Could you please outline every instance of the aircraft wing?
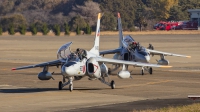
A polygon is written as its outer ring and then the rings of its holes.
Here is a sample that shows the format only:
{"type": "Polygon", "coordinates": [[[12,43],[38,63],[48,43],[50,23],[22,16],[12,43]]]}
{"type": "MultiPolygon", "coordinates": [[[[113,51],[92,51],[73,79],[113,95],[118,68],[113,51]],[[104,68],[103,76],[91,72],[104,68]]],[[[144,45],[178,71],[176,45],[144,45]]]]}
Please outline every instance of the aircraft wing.
{"type": "Polygon", "coordinates": [[[148,52],[153,55],[160,55],[169,56],[173,56],[182,57],[191,58],[191,56],[189,56],[177,54],[170,53],[159,51],[147,49],[148,52]]]}
{"type": "Polygon", "coordinates": [[[109,50],[101,51],[100,54],[101,55],[109,54],[120,53],[122,49],[123,48],[119,48],[117,49],[109,50]]]}
{"type": "Polygon", "coordinates": [[[112,64],[118,64],[131,65],[139,67],[145,67],[143,66],[153,67],[168,68],[173,67],[171,66],[166,66],[154,64],[145,63],[137,62],[129,61],[119,60],[107,58],[97,57],[95,58],[97,62],[107,63],[112,64]]]}
{"type": "Polygon", "coordinates": [[[53,60],[55,61],[51,61],[38,64],[25,66],[14,68],[11,69],[14,70],[26,69],[39,67],[50,66],[57,66],[61,65],[63,61],[61,60],[53,60]]]}

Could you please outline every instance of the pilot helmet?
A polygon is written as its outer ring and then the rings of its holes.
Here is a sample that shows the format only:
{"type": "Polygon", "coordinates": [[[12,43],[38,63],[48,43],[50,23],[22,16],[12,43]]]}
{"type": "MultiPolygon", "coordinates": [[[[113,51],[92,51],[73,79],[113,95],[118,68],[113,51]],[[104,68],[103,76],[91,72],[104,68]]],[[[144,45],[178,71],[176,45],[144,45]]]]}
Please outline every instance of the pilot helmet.
{"type": "Polygon", "coordinates": [[[80,50],[80,48],[77,48],[76,51],[79,52],[80,50]]]}

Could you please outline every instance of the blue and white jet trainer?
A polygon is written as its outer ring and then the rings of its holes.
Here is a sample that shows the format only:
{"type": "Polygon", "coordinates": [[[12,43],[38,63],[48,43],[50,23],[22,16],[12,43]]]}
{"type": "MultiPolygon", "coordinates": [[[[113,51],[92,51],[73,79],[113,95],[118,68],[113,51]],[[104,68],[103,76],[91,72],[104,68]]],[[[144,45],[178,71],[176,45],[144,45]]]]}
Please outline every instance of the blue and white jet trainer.
{"type": "MultiPolygon", "coordinates": [[[[113,59],[125,60],[127,61],[136,62],[149,63],[150,59],[150,55],[160,55],[161,59],[157,61],[158,63],[156,64],[161,65],[168,65],[169,63],[169,61],[165,59],[165,56],[172,56],[185,57],[190,58],[191,56],[182,55],[178,54],[169,53],[160,51],[153,50],[152,46],[148,47],[150,48],[148,49],[142,46],[133,39],[130,35],[126,36],[123,36],[122,25],[121,20],[120,13],[118,13],[118,21],[119,39],[119,47],[115,49],[102,51],[101,50],[100,55],[104,55],[103,56],[107,54],[114,54],[113,59]]],[[[148,71],[151,75],[153,72],[153,71],[152,67],[144,66],[142,66],[141,74],[144,75],[144,70],[148,71]]],[[[112,71],[116,70],[121,66],[116,65],[115,64],[115,69],[114,67],[112,71]]]]}
{"type": "Polygon", "coordinates": [[[85,76],[89,77],[90,80],[97,79],[101,81],[103,83],[109,86],[113,89],[115,88],[115,84],[113,80],[110,82],[106,82],[104,77],[108,77],[108,69],[106,65],[103,63],[117,64],[122,65],[123,69],[118,73],[118,76],[123,79],[131,77],[130,73],[126,68],[125,66],[129,65],[141,67],[146,67],[144,66],[153,67],[160,67],[167,68],[171,66],[167,66],[152,64],[144,63],[128,61],[113,59],[104,58],[99,56],[99,49],[100,29],[100,23],[101,13],[99,13],[98,16],[96,31],[96,35],[93,48],[89,51],[87,51],[83,49],[78,48],[76,53],[72,53],[70,50],[70,46],[73,42],[70,42],[60,47],[57,54],[58,59],[53,61],[42,63],[40,64],[25,66],[11,69],[14,70],[26,69],[28,68],[43,67],[43,71],[38,74],[38,78],[41,80],[48,80],[53,79],[52,75],[49,71],[48,73],[48,68],[52,66],[61,66],[61,72],[63,77],[63,81],[60,81],[58,85],[59,90],[61,90],[64,86],[69,85],[69,90],[72,91],[73,89],[73,81],[82,79],[85,76]],[[65,79],[69,79],[66,83],[65,79]]]}

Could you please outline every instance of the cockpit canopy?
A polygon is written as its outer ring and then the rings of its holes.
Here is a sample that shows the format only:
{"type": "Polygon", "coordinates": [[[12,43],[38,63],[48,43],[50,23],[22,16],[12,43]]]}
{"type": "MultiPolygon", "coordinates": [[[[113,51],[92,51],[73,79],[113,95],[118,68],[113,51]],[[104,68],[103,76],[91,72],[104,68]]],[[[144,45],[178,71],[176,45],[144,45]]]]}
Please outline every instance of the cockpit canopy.
{"type": "Polygon", "coordinates": [[[143,46],[137,46],[137,48],[136,48],[139,54],[141,54],[145,56],[149,55],[148,54],[146,50],[143,46]]]}
{"type": "Polygon", "coordinates": [[[60,47],[57,52],[57,59],[67,59],[68,57],[71,53],[70,48],[70,44],[71,46],[72,42],[68,42],[70,43],[67,43],[60,47]]]}
{"type": "Polygon", "coordinates": [[[132,44],[136,41],[129,35],[124,37],[122,42],[123,46],[124,47],[128,49],[129,50],[133,49],[132,48],[132,44]]]}
{"type": "Polygon", "coordinates": [[[123,40],[123,41],[127,43],[131,43],[135,41],[130,35],[128,35],[124,37],[123,40]]]}
{"type": "Polygon", "coordinates": [[[68,61],[80,61],[79,57],[74,53],[71,53],[68,57],[68,61]]]}

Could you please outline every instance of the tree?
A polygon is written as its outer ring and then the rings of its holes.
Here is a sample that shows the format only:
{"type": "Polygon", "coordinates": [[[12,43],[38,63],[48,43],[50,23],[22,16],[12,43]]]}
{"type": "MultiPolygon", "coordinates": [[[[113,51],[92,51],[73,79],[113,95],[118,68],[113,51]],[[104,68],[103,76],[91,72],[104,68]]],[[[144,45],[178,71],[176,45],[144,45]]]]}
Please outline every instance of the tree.
{"type": "Polygon", "coordinates": [[[32,33],[32,35],[36,35],[37,33],[37,28],[35,24],[32,24],[30,28],[30,29],[32,33]]]}
{"type": "Polygon", "coordinates": [[[79,26],[80,25],[77,25],[76,32],[77,35],[80,35],[81,33],[79,26]]]}
{"type": "Polygon", "coordinates": [[[168,19],[170,15],[169,14],[170,8],[173,7],[173,6],[178,4],[178,0],[148,0],[150,1],[145,1],[147,2],[147,6],[151,8],[152,8],[153,11],[156,18],[156,19],[160,20],[164,20],[168,19]]]}
{"type": "Polygon", "coordinates": [[[10,35],[14,35],[15,34],[14,25],[12,24],[10,24],[8,31],[10,35]]]}
{"type": "Polygon", "coordinates": [[[0,24],[0,35],[2,35],[3,29],[2,31],[2,26],[0,24]]]}
{"type": "Polygon", "coordinates": [[[60,34],[60,26],[58,25],[54,25],[54,32],[56,36],[59,36],[60,34]]]}
{"type": "Polygon", "coordinates": [[[0,14],[4,14],[3,15],[8,13],[11,12],[15,5],[14,1],[15,2],[14,0],[8,0],[10,1],[6,0],[2,0],[0,4],[0,14]]]}
{"type": "Polygon", "coordinates": [[[94,0],[100,4],[100,7],[102,11],[102,12],[106,13],[104,15],[102,18],[102,23],[103,21],[103,17],[105,18],[108,19],[105,21],[110,21],[109,19],[110,17],[110,19],[114,18],[115,21],[111,21],[111,23],[107,24],[102,24],[106,26],[103,27],[103,30],[105,30],[104,28],[110,29],[112,29],[116,28],[117,24],[116,22],[117,12],[119,12],[120,13],[122,18],[121,19],[123,26],[123,30],[128,30],[133,27],[134,27],[135,16],[136,10],[138,6],[136,5],[139,4],[141,2],[142,4],[141,0],[94,0]],[[115,26],[111,28],[110,25],[115,26]]]}
{"type": "Polygon", "coordinates": [[[86,2],[85,0],[84,5],[75,5],[77,6],[73,7],[73,11],[69,14],[71,17],[76,17],[77,15],[84,19],[90,26],[94,25],[96,21],[96,14],[100,12],[101,12],[100,8],[98,3],[91,1],[93,0],[89,0],[87,1],[86,2]]]}
{"type": "Polygon", "coordinates": [[[87,24],[86,29],[86,34],[91,34],[91,26],[90,28],[89,24],[87,24]]]}
{"type": "Polygon", "coordinates": [[[104,16],[102,16],[101,23],[102,23],[101,28],[104,30],[112,30],[110,31],[116,30],[117,25],[117,21],[116,17],[112,14],[108,12],[104,13],[104,16]]]}
{"type": "Polygon", "coordinates": [[[144,7],[143,7],[139,5],[139,8],[136,10],[138,10],[136,14],[136,22],[138,25],[141,32],[142,30],[142,26],[146,27],[147,25],[145,18],[144,11],[145,13],[145,11],[144,7]]]}
{"type": "Polygon", "coordinates": [[[44,23],[41,30],[42,30],[43,35],[47,35],[49,31],[49,30],[46,23],[44,23]]]}
{"type": "Polygon", "coordinates": [[[66,23],[65,22],[64,27],[65,35],[70,35],[70,28],[68,24],[66,23]]]}
{"type": "Polygon", "coordinates": [[[8,29],[9,28],[9,24],[13,24],[15,30],[17,30],[21,25],[22,24],[27,24],[26,20],[22,14],[14,14],[10,15],[2,16],[0,20],[0,23],[4,29],[8,29]]]}
{"type": "Polygon", "coordinates": [[[20,33],[23,35],[25,35],[26,31],[26,24],[25,26],[24,24],[20,26],[20,33]]]}
{"type": "Polygon", "coordinates": [[[172,20],[178,21],[182,20],[186,20],[189,18],[185,17],[185,16],[183,12],[181,10],[180,6],[173,6],[170,10],[169,14],[170,14],[169,18],[167,19],[171,21],[172,20]]]}
{"type": "Polygon", "coordinates": [[[87,24],[84,19],[79,16],[75,16],[77,17],[72,18],[70,22],[69,21],[69,25],[72,27],[70,27],[72,31],[76,31],[78,25],[80,30],[81,30],[85,28],[87,24]]]}

